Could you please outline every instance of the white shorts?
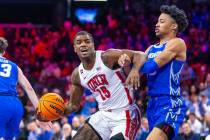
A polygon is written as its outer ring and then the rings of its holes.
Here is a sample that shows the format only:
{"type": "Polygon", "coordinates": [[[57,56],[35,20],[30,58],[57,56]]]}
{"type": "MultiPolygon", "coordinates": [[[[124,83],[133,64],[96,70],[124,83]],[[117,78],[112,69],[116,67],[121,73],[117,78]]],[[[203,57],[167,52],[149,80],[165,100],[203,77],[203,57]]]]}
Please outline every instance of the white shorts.
{"type": "Polygon", "coordinates": [[[89,119],[88,123],[96,130],[103,140],[108,140],[113,136],[119,133],[122,133],[125,139],[128,140],[134,140],[136,136],[136,134],[140,126],[140,121],[141,119],[140,112],[139,108],[135,105],[131,105],[128,109],[120,109],[108,111],[99,111],[92,115],[91,116],[89,119]]]}

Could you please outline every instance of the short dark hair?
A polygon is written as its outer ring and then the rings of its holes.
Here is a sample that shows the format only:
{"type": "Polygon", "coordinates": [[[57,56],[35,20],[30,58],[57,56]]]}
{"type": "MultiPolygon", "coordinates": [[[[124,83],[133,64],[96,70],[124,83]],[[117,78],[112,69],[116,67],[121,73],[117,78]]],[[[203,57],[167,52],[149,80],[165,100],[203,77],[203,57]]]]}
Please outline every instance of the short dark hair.
{"type": "Polygon", "coordinates": [[[0,53],[4,53],[4,50],[5,52],[8,46],[8,43],[6,39],[2,37],[0,37],[0,53]]]}
{"type": "Polygon", "coordinates": [[[82,35],[88,35],[91,39],[93,43],[94,41],[92,34],[87,32],[88,31],[80,31],[78,32],[77,33],[74,38],[74,42],[75,44],[75,40],[77,36],[82,35]]]}
{"type": "Polygon", "coordinates": [[[186,16],[185,12],[177,7],[178,6],[173,5],[169,6],[170,5],[162,5],[160,8],[161,13],[164,13],[170,15],[175,21],[178,25],[178,32],[183,32],[185,30],[189,23],[188,22],[187,16],[186,16]]]}

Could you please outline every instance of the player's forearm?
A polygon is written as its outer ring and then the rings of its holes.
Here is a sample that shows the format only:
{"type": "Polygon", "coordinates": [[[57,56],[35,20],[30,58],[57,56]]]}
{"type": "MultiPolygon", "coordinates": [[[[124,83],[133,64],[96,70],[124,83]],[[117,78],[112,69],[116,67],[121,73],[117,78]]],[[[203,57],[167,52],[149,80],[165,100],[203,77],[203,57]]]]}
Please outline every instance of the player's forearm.
{"type": "Polygon", "coordinates": [[[20,68],[18,66],[18,81],[22,88],[24,89],[28,96],[34,107],[35,108],[37,108],[38,104],[38,98],[35,92],[30,83],[25,76],[20,68]]]}
{"type": "Polygon", "coordinates": [[[145,54],[142,52],[135,52],[133,56],[133,61],[132,59],[133,65],[132,69],[138,70],[139,72],[139,70],[143,65],[147,59],[146,58],[145,54]]]}
{"type": "Polygon", "coordinates": [[[38,98],[34,90],[29,82],[26,78],[27,77],[23,76],[21,81],[20,82],[20,83],[25,91],[26,91],[27,94],[35,109],[36,107],[37,109],[38,103],[38,98]]]}
{"type": "Polygon", "coordinates": [[[25,90],[28,96],[34,107],[35,108],[37,108],[38,104],[38,98],[35,92],[32,87],[28,87],[26,88],[25,89],[25,90]]]}
{"type": "Polygon", "coordinates": [[[70,101],[66,107],[65,112],[65,114],[70,114],[79,110],[80,108],[80,104],[83,93],[76,92],[72,92],[72,95],[70,101]]]}
{"type": "Polygon", "coordinates": [[[63,114],[67,115],[77,111],[80,109],[80,104],[78,105],[79,104],[74,104],[70,103],[66,106],[65,113],[63,114]]]}

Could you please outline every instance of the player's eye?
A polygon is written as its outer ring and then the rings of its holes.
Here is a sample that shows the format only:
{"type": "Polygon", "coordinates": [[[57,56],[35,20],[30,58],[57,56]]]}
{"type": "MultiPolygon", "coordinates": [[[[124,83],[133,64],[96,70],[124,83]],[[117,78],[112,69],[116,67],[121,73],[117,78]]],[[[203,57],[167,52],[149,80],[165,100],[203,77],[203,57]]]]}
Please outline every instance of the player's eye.
{"type": "Polygon", "coordinates": [[[81,41],[76,41],[77,46],[78,45],[81,44],[81,41]]]}
{"type": "Polygon", "coordinates": [[[89,44],[90,42],[90,40],[86,40],[85,43],[89,44]]]}
{"type": "Polygon", "coordinates": [[[164,20],[161,19],[159,22],[162,23],[164,23],[164,20]]]}

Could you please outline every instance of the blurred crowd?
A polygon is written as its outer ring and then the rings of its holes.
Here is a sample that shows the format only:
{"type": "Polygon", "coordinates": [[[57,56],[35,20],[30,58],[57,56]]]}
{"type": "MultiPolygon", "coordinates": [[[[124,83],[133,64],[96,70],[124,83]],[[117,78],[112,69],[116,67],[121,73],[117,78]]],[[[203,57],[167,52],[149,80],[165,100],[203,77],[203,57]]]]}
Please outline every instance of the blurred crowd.
{"type": "MultiPolygon", "coordinates": [[[[34,25],[29,27],[6,27],[0,28],[0,36],[4,36],[9,41],[9,47],[7,51],[6,57],[17,63],[21,67],[33,86],[39,97],[45,93],[50,92],[55,92],[60,94],[67,103],[71,95],[70,91],[71,87],[70,76],[74,68],[79,64],[79,60],[74,52],[73,45],[73,39],[76,33],[81,30],[85,30],[93,34],[95,42],[96,49],[101,50],[106,50],[111,48],[122,49],[128,49],[144,51],[148,46],[158,42],[154,35],[154,27],[157,20],[158,12],[149,8],[144,8],[145,3],[136,1],[131,4],[131,1],[125,0],[124,7],[118,10],[114,10],[110,9],[103,19],[98,18],[97,23],[89,23],[81,24],[76,21],[66,20],[63,26],[55,29],[47,26],[42,27],[34,25]]],[[[183,69],[182,76],[182,94],[186,100],[188,108],[186,119],[180,129],[180,133],[176,140],[198,140],[203,139],[210,140],[210,64],[210,6],[202,3],[202,1],[197,0],[196,3],[189,4],[186,10],[189,20],[189,26],[185,32],[179,35],[185,40],[188,50],[187,54],[188,58],[186,64],[183,69]]],[[[97,111],[97,104],[89,90],[85,91],[81,104],[83,107],[80,111],[63,118],[53,123],[53,129],[49,130],[42,130],[35,124],[34,110],[22,88],[18,87],[17,89],[21,100],[25,107],[25,114],[20,126],[20,135],[18,139],[39,140],[70,140],[75,135],[77,131],[84,123],[86,118],[97,111]]],[[[141,79],[141,89],[135,94],[136,98],[136,102],[142,110],[142,120],[141,129],[139,130],[137,140],[144,140],[148,134],[148,122],[145,111],[147,106],[148,97],[146,95],[147,91],[146,82],[144,75],[141,79]]]]}

